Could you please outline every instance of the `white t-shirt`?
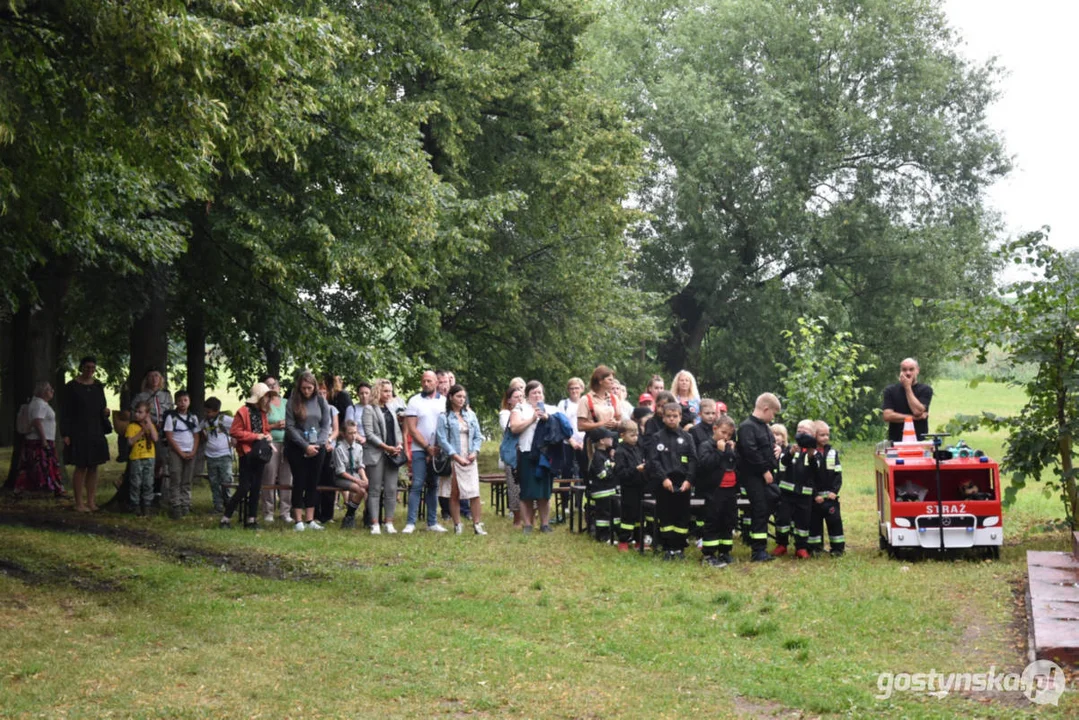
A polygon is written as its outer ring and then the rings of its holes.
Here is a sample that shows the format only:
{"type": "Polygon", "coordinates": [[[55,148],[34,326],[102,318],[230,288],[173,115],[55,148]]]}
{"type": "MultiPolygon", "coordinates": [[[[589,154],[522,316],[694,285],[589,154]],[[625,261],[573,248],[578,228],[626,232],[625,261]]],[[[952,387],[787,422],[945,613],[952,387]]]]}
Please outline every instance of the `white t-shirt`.
{"type": "Polygon", "coordinates": [[[194,435],[200,428],[198,416],[191,414],[182,416],[175,412],[171,412],[164,422],[164,431],[173,433],[172,440],[182,453],[191,453],[194,448],[194,435]]]}
{"type": "MultiPolygon", "coordinates": [[[[417,417],[417,431],[430,445],[435,442],[438,416],[446,410],[446,399],[437,392],[426,398],[420,394],[416,394],[409,399],[404,413],[405,417],[417,417]]],[[[412,446],[413,452],[423,451],[423,446],[413,439],[412,446]]]]}
{"type": "Polygon", "coordinates": [[[207,419],[203,421],[201,428],[206,433],[205,457],[210,458],[231,457],[231,452],[229,431],[233,422],[233,417],[225,414],[219,414],[213,422],[207,419]]]}
{"type": "MultiPolygon", "coordinates": [[[[532,423],[518,436],[518,447],[523,452],[527,452],[531,451],[533,439],[538,422],[532,423]]],[[[527,402],[523,402],[515,406],[514,410],[518,412],[521,419],[530,421],[536,414],[535,410],[532,405],[527,402]]]]}
{"type": "Polygon", "coordinates": [[[30,431],[27,435],[27,439],[36,440],[55,440],[56,434],[56,417],[55,412],[49,404],[42,398],[35,396],[30,402],[28,407],[29,417],[32,423],[35,420],[41,420],[46,438],[39,438],[37,434],[36,426],[31,424],[30,431]]]}
{"type": "Polygon", "coordinates": [[[573,432],[571,437],[575,442],[584,443],[584,432],[577,429],[578,407],[579,403],[567,398],[560,401],[557,406],[557,411],[565,416],[569,421],[573,432]]]}

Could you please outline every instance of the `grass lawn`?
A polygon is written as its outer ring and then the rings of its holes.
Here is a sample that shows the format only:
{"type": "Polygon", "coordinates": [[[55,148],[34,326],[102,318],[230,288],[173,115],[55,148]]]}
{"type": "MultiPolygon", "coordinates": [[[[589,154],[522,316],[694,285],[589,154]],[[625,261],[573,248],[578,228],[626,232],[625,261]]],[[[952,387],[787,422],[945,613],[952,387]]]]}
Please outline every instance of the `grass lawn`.
{"type": "MultiPolygon", "coordinates": [[[[1026,549],[1067,549],[1067,535],[1046,525],[1061,514],[1059,501],[1028,487],[1005,515],[1006,545],[999,561],[958,560],[903,563],[886,559],[877,550],[871,444],[842,446],[845,474],[843,501],[849,551],[846,558],[748,565],[748,550],[736,543],[736,564],[721,571],[705,570],[694,560],[672,564],[615,551],[559,526],[553,536],[513,534],[509,520],[488,513],[489,537],[444,535],[372,536],[360,531],[291,532],[278,524],[256,532],[215,530],[206,486],[197,488],[198,515],[179,522],[108,515],[79,516],[48,501],[1,502],[0,524],[0,717],[292,718],[389,717],[725,718],[730,717],[1029,717],[1076,717],[1079,690],[1068,690],[1057,706],[1032,706],[1018,693],[952,693],[942,698],[909,692],[878,701],[877,677],[881,672],[1021,672],[1026,663],[1022,598],[1026,549]]],[[[960,410],[1008,410],[1022,401],[1016,391],[1000,386],[939,382],[931,413],[934,425],[960,410]]],[[[965,439],[999,457],[1002,437],[982,433],[965,439]]],[[[490,443],[484,461],[493,464],[497,449],[490,443]]]]}

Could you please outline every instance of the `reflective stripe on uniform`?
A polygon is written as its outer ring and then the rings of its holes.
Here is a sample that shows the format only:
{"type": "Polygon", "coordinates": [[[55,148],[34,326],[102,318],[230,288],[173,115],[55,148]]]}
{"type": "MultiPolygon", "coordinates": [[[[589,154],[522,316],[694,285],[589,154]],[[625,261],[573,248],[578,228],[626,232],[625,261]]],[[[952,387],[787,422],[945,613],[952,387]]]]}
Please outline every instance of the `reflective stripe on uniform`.
{"type": "Polygon", "coordinates": [[[795,492],[795,487],[794,483],[786,481],[779,481],[779,488],[786,491],[791,492],[795,492]]]}
{"type": "Polygon", "coordinates": [[[733,546],[733,540],[731,539],[721,539],[717,541],[719,545],[729,546],[733,546]]]}
{"type": "Polygon", "coordinates": [[[845,543],[845,538],[843,535],[833,536],[829,535],[829,539],[830,543],[845,543]]]}
{"type": "Polygon", "coordinates": [[[720,540],[716,539],[717,540],[706,540],[702,541],[702,547],[716,547],[720,544],[720,540]]]}
{"type": "Polygon", "coordinates": [[[823,540],[822,536],[809,536],[807,541],[811,544],[822,544],[823,540]]]}
{"type": "Polygon", "coordinates": [[[782,526],[776,526],[776,531],[779,532],[784,532],[782,533],[790,532],[792,526],[788,525],[784,525],[782,526]]]}
{"type": "Polygon", "coordinates": [[[766,540],[768,536],[767,533],[756,533],[750,532],[750,539],[757,540],[766,540]]]}
{"type": "Polygon", "coordinates": [[[592,493],[592,499],[596,500],[614,496],[618,490],[612,488],[607,490],[596,491],[592,493]]]}
{"type": "Polygon", "coordinates": [[[659,531],[663,533],[672,532],[678,534],[688,534],[688,529],[686,528],[670,525],[668,526],[662,526],[659,531]]]}

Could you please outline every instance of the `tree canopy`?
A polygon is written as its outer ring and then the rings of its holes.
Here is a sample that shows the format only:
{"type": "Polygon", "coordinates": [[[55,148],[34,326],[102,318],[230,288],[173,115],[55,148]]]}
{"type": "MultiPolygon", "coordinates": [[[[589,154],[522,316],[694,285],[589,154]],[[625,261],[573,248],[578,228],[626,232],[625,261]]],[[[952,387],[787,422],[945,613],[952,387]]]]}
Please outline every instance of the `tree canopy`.
{"type": "Polygon", "coordinates": [[[226,367],[241,386],[263,373],[312,366],[356,379],[380,375],[411,380],[421,365],[451,366],[481,403],[493,406],[508,376],[523,374],[558,383],[605,361],[636,382],[655,370],[691,369],[736,411],[760,391],[780,388],[779,367],[793,367],[784,335],[800,317],[828,317],[820,332],[865,346],[858,385],[877,383],[900,356],[917,355],[930,372],[944,336],[937,299],[980,297],[992,287],[992,263],[985,250],[997,226],[982,204],[985,187],[1009,169],[1001,141],[984,120],[998,68],[964,61],[938,4],[927,0],[812,2],[801,0],[519,0],[361,2],[285,0],[232,3],[213,0],[9,0],[0,10],[0,345],[27,351],[0,389],[1,414],[9,418],[35,379],[54,378],[76,356],[93,351],[116,383],[163,364],[195,389],[226,367]]]}

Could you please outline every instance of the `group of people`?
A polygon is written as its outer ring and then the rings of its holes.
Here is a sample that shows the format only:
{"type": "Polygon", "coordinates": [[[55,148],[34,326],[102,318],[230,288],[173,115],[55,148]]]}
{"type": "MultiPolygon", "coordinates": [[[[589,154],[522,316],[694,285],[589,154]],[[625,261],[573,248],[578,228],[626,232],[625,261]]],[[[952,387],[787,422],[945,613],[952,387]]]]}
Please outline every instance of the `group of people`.
{"type": "MultiPolygon", "coordinates": [[[[581,478],[585,483],[590,528],[599,540],[617,539],[621,551],[645,542],[642,507],[658,520],[658,538],[667,558],[682,558],[690,536],[697,535],[705,564],[729,564],[734,534],[740,529],[751,548],[751,560],[762,562],[787,553],[789,544],[800,559],[823,551],[825,527],[831,554],[841,555],[845,548],[839,498],[843,471],[826,422],[806,420],[799,423],[792,444],[784,426],[772,423],[781,405],[770,392],[758,397],[751,415],[737,427],[722,402],[700,397],[694,376],[681,370],[667,390],[661,377],[654,375],[634,406],[611,369],[601,364],[586,383],[576,376],[567,383],[567,397],[548,407],[542,383],[514,377],[505,392],[499,417],[500,452],[514,525],[526,533],[549,532],[553,477],[581,478]],[[776,546],[767,553],[768,523],[774,518],[776,546]],[[744,504],[743,527],[738,528],[739,504],[744,504]]],[[[484,437],[465,390],[450,371],[424,371],[420,391],[403,403],[386,378],[357,384],[355,402],[338,376],[299,373],[287,398],[273,375],[256,382],[236,415],[224,413],[219,398],[206,398],[204,418],[192,414],[187,391],[167,392],[161,372],[151,368],[125,412],[114,415],[122,459],[127,459],[128,503],[134,513],[145,516],[157,499],[177,520],[190,512],[192,483],[197,464],[203,460],[220,526],[229,528],[237,509],[247,529],[282,518],[298,531],[321,530],[333,516],[337,489],[345,494],[344,530],[356,527],[358,509],[372,534],[397,534],[395,520],[400,467],[409,466],[410,480],[403,533],[413,533],[421,523],[430,532],[447,532],[438,517],[451,518],[453,533],[463,533],[466,518],[476,535],[486,535],[479,492],[478,456],[484,437]],[[238,457],[238,483],[233,483],[233,451],[238,457]]],[[[109,412],[92,356],[80,360],[78,375],[63,388],[61,428],[65,461],[74,466],[75,510],[94,511],[98,467],[108,459],[109,412]]],[[[33,400],[19,411],[25,437],[17,489],[46,489],[63,495],[50,384],[40,383],[33,400]]],[[[883,416],[893,440],[901,438],[903,419],[913,417],[920,436],[927,431],[932,388],[917,382],[918,364],[911,358],[903,360],[898,383],[884,390],[883,416]]]]}
{"type": "Polygon", "coordinates": [[[599,541],[616,540],[622,552],[644,543],[645,508],[653,514],[665,560],[683,558],[691,534],[699,537],[703,563],[720,568],[732,562],[733,540],[737,530],[740,498],[748,500],[746,536],[754,562],[765,562],[787,553],[792,534],[795,557],[806,558],[824,551],[823,528],[827,525],[829,552],[841,556],[845,549],[839,499],[843,476],[838,453],[830,444],[830,428],[822,421],[800,422],[795,444],[789,444],[785,427],[771,424],[781,408],[778,398],[769,392],[758,397],[751,415],[737,427],[721,402],[699,396],[693,375],[680,371],[667,392],[660,377],[654,377],[636,407],[629,405],[612,369],[601,365],[592,373],[587,394],[580,378],[572,378],[567,385],[568,399],[548,410],[540,382],[512,380],[504,398],[502,421],[504,440],[516,441],[516,457],[507,457],[507,483],[518,485],[515,519],[527,534],[533,526],[532,504],[538,511],[541,531],[549,531],[548,515],[552,476],[584,478],[590,530],[599,541]],[[771,554],[767,551],[768,523],[774,517],[777,543],[771,554]],[[559,444],[559,432],[549,432],[550,424],[568,424],[568,437],[559,444]],[[552,423],[558,414],[567,422],[552,423]]]}

